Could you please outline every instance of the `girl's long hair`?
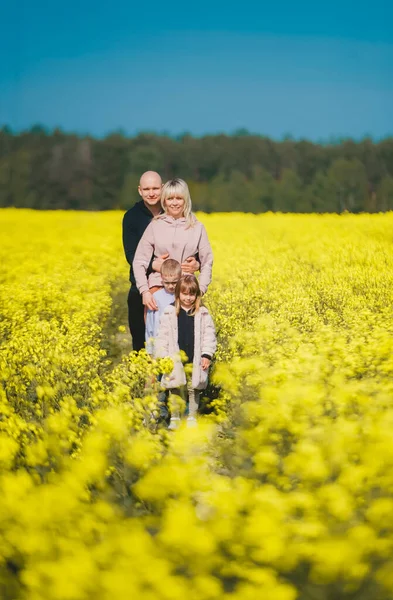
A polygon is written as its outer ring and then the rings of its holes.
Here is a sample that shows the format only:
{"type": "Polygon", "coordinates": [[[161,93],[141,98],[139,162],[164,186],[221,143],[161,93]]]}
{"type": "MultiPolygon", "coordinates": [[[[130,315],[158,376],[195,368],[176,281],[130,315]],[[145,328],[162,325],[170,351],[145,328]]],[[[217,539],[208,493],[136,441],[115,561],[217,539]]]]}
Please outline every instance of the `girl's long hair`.
{"type": "Polygon", "coordinates": [[[193,316],[199,311],[201,304],[201,292],[197,278],[193,275],[187,274],[181,277],[178,282],[175,289],[175,304],[176,314],[178,315],[181,307],[180,302],[180,292],[185,293],[190,293],[196,295],[196,299],[194,304],[190,311],[189,315],[193,316]]]}
{"type": "Polygon", "coordinates": [[[186,182],[182,179],[178,178],[173,179],[168,181],[163,185],[161,196],[161,203],[162,209],[166,212],[166,208],[165,201],[169,196],[174,195],[178,195],[184,199],[184,217],[186,221],[188,227],[193,227],[196,221],[196,217],[192,212],[192,205],[191,198],[188,186],[186,182]]]}

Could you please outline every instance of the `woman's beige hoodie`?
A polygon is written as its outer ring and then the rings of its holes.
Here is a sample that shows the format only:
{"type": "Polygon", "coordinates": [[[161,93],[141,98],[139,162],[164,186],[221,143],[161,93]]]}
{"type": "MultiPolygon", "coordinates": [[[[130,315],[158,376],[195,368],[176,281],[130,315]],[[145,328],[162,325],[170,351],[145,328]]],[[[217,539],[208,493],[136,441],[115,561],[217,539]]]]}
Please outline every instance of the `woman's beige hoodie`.
{"type": "Polygon", "coordinates": [[[152,272],[147,280],[146,272],[152,258],[156,258],[169,252],[169,258],[177,260],[180,264],[190,257],[199,254],[200,270],[199,284],[202,292],[205,293],[211,281],[212,275],[213,254],[204,225],[196,219],[193,225],[189,226],[184,217],[176,219],[164,214],[152,220],[146,229],[138,245],[133,262],[133,269],[138,289],[141,294],[154,286],[162,286],[160,273],[152,272]]]}

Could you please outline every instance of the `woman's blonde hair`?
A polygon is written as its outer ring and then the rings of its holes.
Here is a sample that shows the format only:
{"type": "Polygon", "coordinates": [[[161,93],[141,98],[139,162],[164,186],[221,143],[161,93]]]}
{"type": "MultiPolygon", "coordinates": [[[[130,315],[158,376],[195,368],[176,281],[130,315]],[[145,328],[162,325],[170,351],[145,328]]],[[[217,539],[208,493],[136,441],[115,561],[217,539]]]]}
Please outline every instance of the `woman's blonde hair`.
{"type": "Polygon", "coordinates": [[[187,274],[181,277],[177,283],[175,290],[175,304],[176,314],[178,315],[181,307],[180,302],[180,293],[190,293],[196,295],[196,299],[194,304],[190,311],[189,315],[193,316],[199,311],[201,304],[201,292],[197,278],[193,275],[187,274]]]}
{"type": "Polygon", "coordinates": [[[163,186],[161,196],[161,203],[162,209],[166,212],[165,200],[172,195],[177,195],[184,199],[184,216],[186,220],[188,226],[191,227],[195,224],[196,219],[192,211],[192,203],[188,186],[186,182],[182,179],[178,178],[174,178],[166,182],[163,186]]]}

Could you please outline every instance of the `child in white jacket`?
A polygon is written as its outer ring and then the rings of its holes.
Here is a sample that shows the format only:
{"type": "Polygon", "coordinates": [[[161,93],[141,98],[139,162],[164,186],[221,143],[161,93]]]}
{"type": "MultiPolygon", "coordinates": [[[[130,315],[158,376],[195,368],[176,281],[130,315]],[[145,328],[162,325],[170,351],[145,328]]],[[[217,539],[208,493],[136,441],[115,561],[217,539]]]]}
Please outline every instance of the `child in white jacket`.
{"type": "MultiPolygon", "coordinates": [[[[208,380],[208,372],[217,344],[214,323],[206,307],[201,306],[201,293],[198,282],[194,275],[183,275],[178,282],[175,291],[175,302],[164,310],[160,323],[155,349],[156,357],[171,357],[174,362],[174,370],[169,374],[162,377],[161,384],[165,387],[180,395],[188,392],[189,411],[187,421],[190,426],[196,424],[196,416],[199,405],[200,390],[206,389],[208,380]],[[192,364],[192,374],[191,381],[187,382],[186,374],[180,356],[180,350],[184,351],[188,358],[188,362],[192,364]]],[[[174,429],[178,426],[180,418],[179,412],[171,415],[170,428],[174,429]]]]}

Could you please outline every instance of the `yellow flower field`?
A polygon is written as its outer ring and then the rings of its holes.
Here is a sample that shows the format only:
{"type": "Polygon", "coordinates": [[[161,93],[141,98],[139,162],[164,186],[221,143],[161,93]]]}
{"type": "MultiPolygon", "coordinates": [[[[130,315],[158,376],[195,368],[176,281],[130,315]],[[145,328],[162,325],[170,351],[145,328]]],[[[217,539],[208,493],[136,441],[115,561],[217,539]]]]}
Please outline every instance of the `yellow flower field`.
{"type": "Polygon", "coordinates": [[[126,327],[127,268],[121,245],[121,213],[41,212],[3,208],[0,217],[0,597],[5,600],[256,600],[389,600],[393,592],[393,215],[199,215],[208,230],[215,256],[214,281],[205,299],[217,326],[219,346],[212,376],[213,383],[197,428],[169,432],[156,426],[157,386],[154,375],[171,370],[171,360],[153,361],[147,354],[133,355],[126,327]]]}

